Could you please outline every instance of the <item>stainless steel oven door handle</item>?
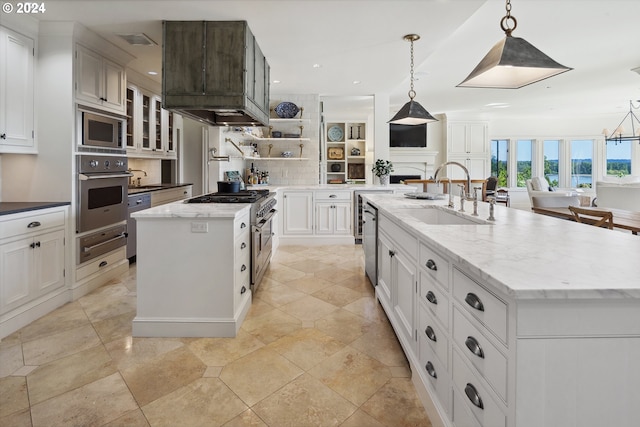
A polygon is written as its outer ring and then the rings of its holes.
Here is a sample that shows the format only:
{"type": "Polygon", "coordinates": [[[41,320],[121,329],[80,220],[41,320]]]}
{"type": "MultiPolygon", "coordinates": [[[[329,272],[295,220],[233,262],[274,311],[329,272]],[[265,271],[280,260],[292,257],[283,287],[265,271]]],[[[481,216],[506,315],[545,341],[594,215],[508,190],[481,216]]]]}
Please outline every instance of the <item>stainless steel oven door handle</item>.
{"type": "Polygon", "coordinates": [[[275,209],[271,209],[268,215],[262,219],[260,221],[258,225],[260,227],[270,221],[277,212],[277,210],[275,209]]]}
{"type": "Polygon", "coordinates": [[[87,246],[83,247],[83,252],[89,252],[92,250],[104,245],[120,239],[128,237],[127,236],[125,232],[121,234],[105,241],[91,246],[87,246]]]}
{"type": "Polygon", "coordinates": [[[89,175],[80,173],[78,178],[82,181],[97,179],[116,178],[128,178],[134,175],[131,173],[123,173],[97,174],[93,174],[89,175]]]}

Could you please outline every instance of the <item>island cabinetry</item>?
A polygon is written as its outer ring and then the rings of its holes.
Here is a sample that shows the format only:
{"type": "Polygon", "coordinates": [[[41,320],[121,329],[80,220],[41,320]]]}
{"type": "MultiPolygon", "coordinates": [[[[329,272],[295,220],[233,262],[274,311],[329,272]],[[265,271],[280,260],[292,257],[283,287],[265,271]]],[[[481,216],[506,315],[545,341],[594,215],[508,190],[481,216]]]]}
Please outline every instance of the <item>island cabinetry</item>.
{"type": "Polygon", "coordinates": [[[416,261],[414,257],[418,250],[418,240],[382,214],[378,222],[380,242],[378,250],[379,282],[375,293],[382,292],[381,299],[391,322],[406,353],[416,354],[415,317],[415,298],[417,287],[416,261]]]}
{"type": "Polygon", "coordinates": [[[133,321],[133,336],[211,337],[235,337],[251,305],[250,278],[249,233],[250,227],[249,206],[238,206],[236,211],[218,214],[207,211],[208,207],[196,207],[191,211],[180,208],[166,216],[153,217],[154,208],[132,214],[137,221],[138,240],[137,269],[137,315],[133,321]]]}
{"type": "Polygon", "coordinates": [[[66,301],[66,297],[62,294],[65,281],[65,228],[67,207],[61,207],[4,216],[0,217],[0,317],[2,325],[0,332],[0,338],[27,324],[66,301]],[[55,302],[55,297],[62,298],[59,302],[55,302]]]}
{"type": "Polygon", "coordinates": [[[315,217],[316,221],[315,234],[340,235],[352,235],[352,209],[351,205],[352,195],[351,191],[315,191],[315,217]]]}
{"type": "Polygon", "coordinates": [[[283,204],[283,234],[288,235],[313,235],[313,191],[285,191],[282,198],[283,204]]]}
{"type": "Polygon", "coordinates": [[[164,204],[182,200],[192,197],[192,185],[187,185],[185,186],[176,187],[163,190],[158,190],[151,192],[151,207],[158,206],[164,204]]]}
{"type": "Polygon", "coordinates": [[[36,153],[37,149],[35,141],[34,122],[34,60],[35,52],[33,39],[4,27],[0,25],[0,153],[36,153]]]}
{"type": "Polygon", "coordinates": [[[75,88],[76,100],[80,103],[92,105],[115,113],[126,114],[126,77],[124,67],[77,43],[76,48],[76,81],[75,88]]]}

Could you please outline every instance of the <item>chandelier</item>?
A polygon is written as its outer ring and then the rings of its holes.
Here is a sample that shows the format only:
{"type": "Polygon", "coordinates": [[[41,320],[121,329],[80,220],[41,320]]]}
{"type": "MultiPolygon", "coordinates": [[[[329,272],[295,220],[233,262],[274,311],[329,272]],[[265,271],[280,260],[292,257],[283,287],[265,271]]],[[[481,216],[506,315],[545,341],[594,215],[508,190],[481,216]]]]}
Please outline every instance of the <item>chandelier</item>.
{"type": "MultiPolygon", "coordinates": [[[[613,142],[616,144],[626,141],[638,141],[640,144],[640,121],[633,111],[635,109],[640,109],[640,103],[637,108],[633,104],[633,100],[629,101],[630,106],[629,111],[611,134],[607,128],[603,129],[602,133],[605,137],[605,142],[613,142]],[[625,129],[623,125],[627,119],[629,119],[631,132],[630,134],[624,136],[625,129]]],[[[638,100],[639,104],[640,100],[638,100]]]]}
{"type": "Polygon", "coordinates": [[[506,0],[506,14],[500,21],[501,28],[507,36],[498,42],[493,47],[463,82],[457,85],[457,87],[518,89],[522,87],[571,70],[571,68],[559,64],[525,40],[511,35],[517,26],[517,20],[511,14],[511,0],[506,0]],[[509,27],[512,22],[513,28],[509,27]]]}
{"type": "Polygon", "coordinates": [[[410,54],[411,52],[410,73],[410,90],[408,93],[410,99],[397,113],[389,122],[393,124],[412,125],[420,125],[437,121],[429,112],[416,101],[413,100],[416,95],[414,88],[414,54],[413,43],[421,38],[416,34],[408,34],[403,37],[404,41],[409,41],[411,44],[410,54]]]}

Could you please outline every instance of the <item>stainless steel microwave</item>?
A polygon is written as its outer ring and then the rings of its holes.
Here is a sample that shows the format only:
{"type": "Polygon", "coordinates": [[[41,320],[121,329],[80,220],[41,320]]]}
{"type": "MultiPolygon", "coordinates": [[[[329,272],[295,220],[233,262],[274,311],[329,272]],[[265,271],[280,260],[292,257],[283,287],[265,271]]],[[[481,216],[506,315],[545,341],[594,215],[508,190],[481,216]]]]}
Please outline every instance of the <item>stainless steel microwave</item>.
{"type": "Polygon", "coordinates": [[[116,117],[113,117],[82,111],[82,146],[86,148],[93,147],[98,148],[124,151],[122,132],[124,125],[124,120],[116,117]]]}

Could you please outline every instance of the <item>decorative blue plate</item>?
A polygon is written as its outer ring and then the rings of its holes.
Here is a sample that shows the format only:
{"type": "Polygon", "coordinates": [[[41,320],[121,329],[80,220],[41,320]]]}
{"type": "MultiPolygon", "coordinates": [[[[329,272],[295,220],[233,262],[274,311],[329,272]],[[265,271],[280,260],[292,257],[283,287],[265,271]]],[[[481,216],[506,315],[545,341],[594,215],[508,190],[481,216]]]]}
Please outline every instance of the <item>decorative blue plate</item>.
{"type": "Polygon", "coordinates": [[[342,129],[338,126],[332,126],[327,132],[328,139],[333,142],[335,142],[342,141],[344,134],[342,129]]]}
{"type": "Polygon", "coordinates": [[[282,102],[276,106],[274,110],[277,116],[281,118],[293,118],[297,115],[300,110],[294,103],[290,102],[282,102]]]}

